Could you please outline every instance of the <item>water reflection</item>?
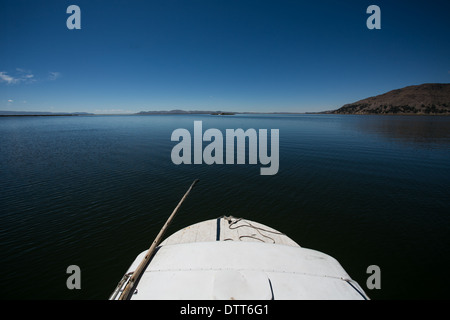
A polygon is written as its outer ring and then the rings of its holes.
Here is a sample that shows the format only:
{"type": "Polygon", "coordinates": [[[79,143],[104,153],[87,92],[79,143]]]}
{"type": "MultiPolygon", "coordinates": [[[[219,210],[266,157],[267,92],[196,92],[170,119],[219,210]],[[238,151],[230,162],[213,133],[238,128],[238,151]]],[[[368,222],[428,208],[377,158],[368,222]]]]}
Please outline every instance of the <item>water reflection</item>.
{"type": "Polygon", "coordinates": [[[422,148],[445,147],[450,147],[450,117],[428,116],[381,116],[370,115],[366,116],[351,116],[359,119],[356,121],[343,122],[344,125],[351,124],[351,128],[358,131],[376,135],[392,141],[409,144],[414,144],[414,146],[422,148]]]}

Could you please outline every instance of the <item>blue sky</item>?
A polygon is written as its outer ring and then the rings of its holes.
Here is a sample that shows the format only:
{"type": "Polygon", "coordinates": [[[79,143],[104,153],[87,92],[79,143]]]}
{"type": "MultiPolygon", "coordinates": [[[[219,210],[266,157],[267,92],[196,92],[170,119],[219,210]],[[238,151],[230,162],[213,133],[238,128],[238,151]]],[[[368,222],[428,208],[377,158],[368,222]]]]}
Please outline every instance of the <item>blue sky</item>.
{"type": "Polygon", "coordinates": [[[446,0],[420,1],[349,1],[179,0],[79,1],[46,1],[0,0],[0,110],[33,111],[115,113],[138,112],[142,110],[169,110],[173,109],[278,112],[303,112],[335,109],[345,104],[405,86],[433,82],[450,83],[450,2],[446,0]],[[377,4],[381,10],[381,30],[369,30],[366,26],[367,6],[377,4]],[[81,30],[68,30],[66,8],[73,3],[81,8],[81,30]]]}

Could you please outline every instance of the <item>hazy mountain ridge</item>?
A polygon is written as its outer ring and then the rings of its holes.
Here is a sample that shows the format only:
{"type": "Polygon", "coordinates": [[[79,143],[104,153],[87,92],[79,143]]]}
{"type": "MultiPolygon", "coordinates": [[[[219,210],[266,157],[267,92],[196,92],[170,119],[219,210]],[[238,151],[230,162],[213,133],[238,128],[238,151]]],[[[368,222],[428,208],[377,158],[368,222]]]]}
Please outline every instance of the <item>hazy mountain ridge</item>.
{"type": "Polygon", "coordinates": [[[88,115],[94,115],[93,113],[83,112],[53,112],[33,111],[6,111],[0,110],[0,116],[67,116],[88,115]]]}

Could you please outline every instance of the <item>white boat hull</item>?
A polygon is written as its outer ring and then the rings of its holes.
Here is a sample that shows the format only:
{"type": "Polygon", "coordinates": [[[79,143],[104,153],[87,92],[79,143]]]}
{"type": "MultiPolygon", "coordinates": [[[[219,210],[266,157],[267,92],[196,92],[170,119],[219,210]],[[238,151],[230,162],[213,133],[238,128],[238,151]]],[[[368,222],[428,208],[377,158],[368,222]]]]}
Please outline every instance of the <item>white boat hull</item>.
{"type": "MultiPolygon", "coordinates": [[[[314,299],[368,299],[361,287],[353,281],[336,259],[319,251],[303,248],[285,235],[271,228],[255,222],[231,217],[222,218],[205,221],[180,230],[163,241],[147,266],[134,289],[130,299],[201,300],[217,299],[222,300],[235,299],[254,300],[275,299],[279,300],[314,299]]],[[[125,274],[132,274],[145,256],[146,251],[140,253],[125,274]]],[[[118,286],[110,299],[118,299],[127,281],[125,276],[123,283],[118,286]]]]}

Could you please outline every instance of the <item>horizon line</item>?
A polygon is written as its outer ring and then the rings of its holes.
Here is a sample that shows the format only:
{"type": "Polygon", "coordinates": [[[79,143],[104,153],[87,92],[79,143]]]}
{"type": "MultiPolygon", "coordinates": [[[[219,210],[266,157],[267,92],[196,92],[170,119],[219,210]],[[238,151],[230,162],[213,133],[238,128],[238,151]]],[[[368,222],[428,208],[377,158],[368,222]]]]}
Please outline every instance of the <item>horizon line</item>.
{"type": "Polygon", "coordinates": [[[224,115],[239,114],[303,114],[322,113],[330,110],[320,111],[306,111],[302,112],[290,111],[233,111],[211,110],[189,110],[173,109],[171,110],[163,110],[145,111],[116,113],[102,113],[77,111],[73,112],[56,111],[29,111],[23,110],[19,111],[7,110],[0,110],[0,115],[140,115],[163,114],[220,114],[224,115]]]}

